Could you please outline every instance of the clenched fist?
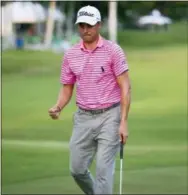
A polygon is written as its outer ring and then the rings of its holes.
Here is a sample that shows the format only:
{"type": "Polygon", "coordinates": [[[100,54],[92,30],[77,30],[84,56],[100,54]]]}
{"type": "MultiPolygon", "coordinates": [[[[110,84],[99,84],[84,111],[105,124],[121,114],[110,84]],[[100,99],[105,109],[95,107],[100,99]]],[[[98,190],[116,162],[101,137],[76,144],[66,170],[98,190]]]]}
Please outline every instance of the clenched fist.
{"type": "Polygon", "coordinates": [[[61,110],[59,106],[55,106],[53,107],[48,110],[48,112],[52,119],[58,119],[60,114],[61,110]]]}

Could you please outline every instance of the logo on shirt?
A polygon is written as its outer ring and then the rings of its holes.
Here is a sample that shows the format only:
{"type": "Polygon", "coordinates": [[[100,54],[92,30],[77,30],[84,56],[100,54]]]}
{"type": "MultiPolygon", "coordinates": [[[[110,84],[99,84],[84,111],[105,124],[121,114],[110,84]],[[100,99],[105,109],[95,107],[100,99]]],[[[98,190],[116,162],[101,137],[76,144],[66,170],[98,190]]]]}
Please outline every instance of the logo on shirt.
{"type": "Polygon", "coordinates": [[[79,11],[78,17],[83,16],[95,17],[93,16],[95,15],[86,11],[81,11],[80,13],[79,11]]]}
{"type": "Polygon", "coordinates": [[[122,63],[123,66],[125,64],[125,60],[123,60],[122,63]]]}

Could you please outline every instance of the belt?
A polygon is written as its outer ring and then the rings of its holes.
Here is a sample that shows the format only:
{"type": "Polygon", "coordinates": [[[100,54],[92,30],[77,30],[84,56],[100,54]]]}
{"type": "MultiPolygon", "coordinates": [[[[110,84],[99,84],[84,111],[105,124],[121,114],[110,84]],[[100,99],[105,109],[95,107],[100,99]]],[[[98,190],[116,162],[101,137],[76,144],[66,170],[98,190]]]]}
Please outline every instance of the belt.
{"type": "Polygon", "coordinates": [[[93,114],[100,114],[105,112],[120,105],[119,101],[118,103],[116,103],[109,107],[101,109],[93,110],[87,110],[79,107],[79,109],[80,109],[85,112],[87,112],[93,114]]]}

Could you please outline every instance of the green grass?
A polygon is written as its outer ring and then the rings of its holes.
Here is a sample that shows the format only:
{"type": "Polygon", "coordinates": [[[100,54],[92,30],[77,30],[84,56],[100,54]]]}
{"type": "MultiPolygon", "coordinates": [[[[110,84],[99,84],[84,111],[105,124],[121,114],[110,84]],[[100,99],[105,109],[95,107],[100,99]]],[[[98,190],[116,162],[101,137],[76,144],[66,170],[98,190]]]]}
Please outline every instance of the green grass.
{"type": "MultiPolygon", "coordinates": [[[[12,145],[4,144],[3,157],[4,166],[3,171],[3,192],[10,193],[20,193],[24,194],[29,193],[46,193],[53,194],[57,193],[61,194],[72,193],[82,193],[76,185],[75,185],[70,176],[68,168],[68,151],[62,147],[58,147],[54,149],[49,147],[45,148],[27,147],[25,148],[12,145]]],[[[125,153],[123,186],[124,192],[129,193],[175,193],[186,193],[187,168],[186,165],[186,148],[181,147],[177,149],[174,145],[171,149],[158,148],[142,149],[131,147],[130,143],[125,153]]],[[[118,192],[119,182],[119,161],[117,158],[116,165],[116,170],[114,188],[115,192],[118,192]]],[[[91,167],[94,174],[94,166],[91,167]]]]}
{"type": "MultiPolygon", "coordinates": [[[[72,114],[76,109],[74,96],[71,102],[61,114],[60,120],[54,121],[49,118],[47,111],[56,101],[60,86],[59,82],[61,55],[48,52],[14,51],[8,51],[3,53],[2,60],[2,161],[2,192],[8,194],[55,194],[82,193],[73,180],[69,172],[69,157],[68,144],[72,129],[72,114]]],[[[123,166],[123,192],[127,194],[184,194],[188,193],[187,188],[187,120],[187,56],[186,45],[178,45],[161,48],[146,49],[132,49],[130,48],[126,50],[130,69],[130,74],[132,86],[132,101],[129,119],[129,126],[130,136],[125,151],[125,158],[123,166]]],[[[114,193],[118,193],[119,185],[119,159],[117,155],[116,166],[116,171],[114,185],[114,193]]],[[[94,175],[95,173],[95,161],[91,168],[94,175]]]]}
{"type": "Polygon", "coordinates": [[[133,48],[153,48],[173,45],[177,45],[186,44],[188,40],[187,31],[187,22],[185,21],[181,23],[175,23],[169,26],[169,30],[167,31],[163,30],[156,32],[152,30],[153,31],[141,31],[129,30],[125,30],[121,32],[118,33],[118,40],[121,45],[126,48],[130,47],[133,48]]]}

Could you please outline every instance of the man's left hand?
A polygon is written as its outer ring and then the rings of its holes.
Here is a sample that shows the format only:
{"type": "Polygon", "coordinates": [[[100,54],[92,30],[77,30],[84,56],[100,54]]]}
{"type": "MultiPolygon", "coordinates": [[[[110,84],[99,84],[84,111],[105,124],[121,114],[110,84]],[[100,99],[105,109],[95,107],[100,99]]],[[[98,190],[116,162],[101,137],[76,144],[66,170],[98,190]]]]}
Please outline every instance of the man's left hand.
{"type": "Polygon", "coordinates": [[[120,124],[119,131],[120,139],[123,144],[127,144],[126,143],[128,136],[128,128],[127,121],[122,121],[120,124]]]}

